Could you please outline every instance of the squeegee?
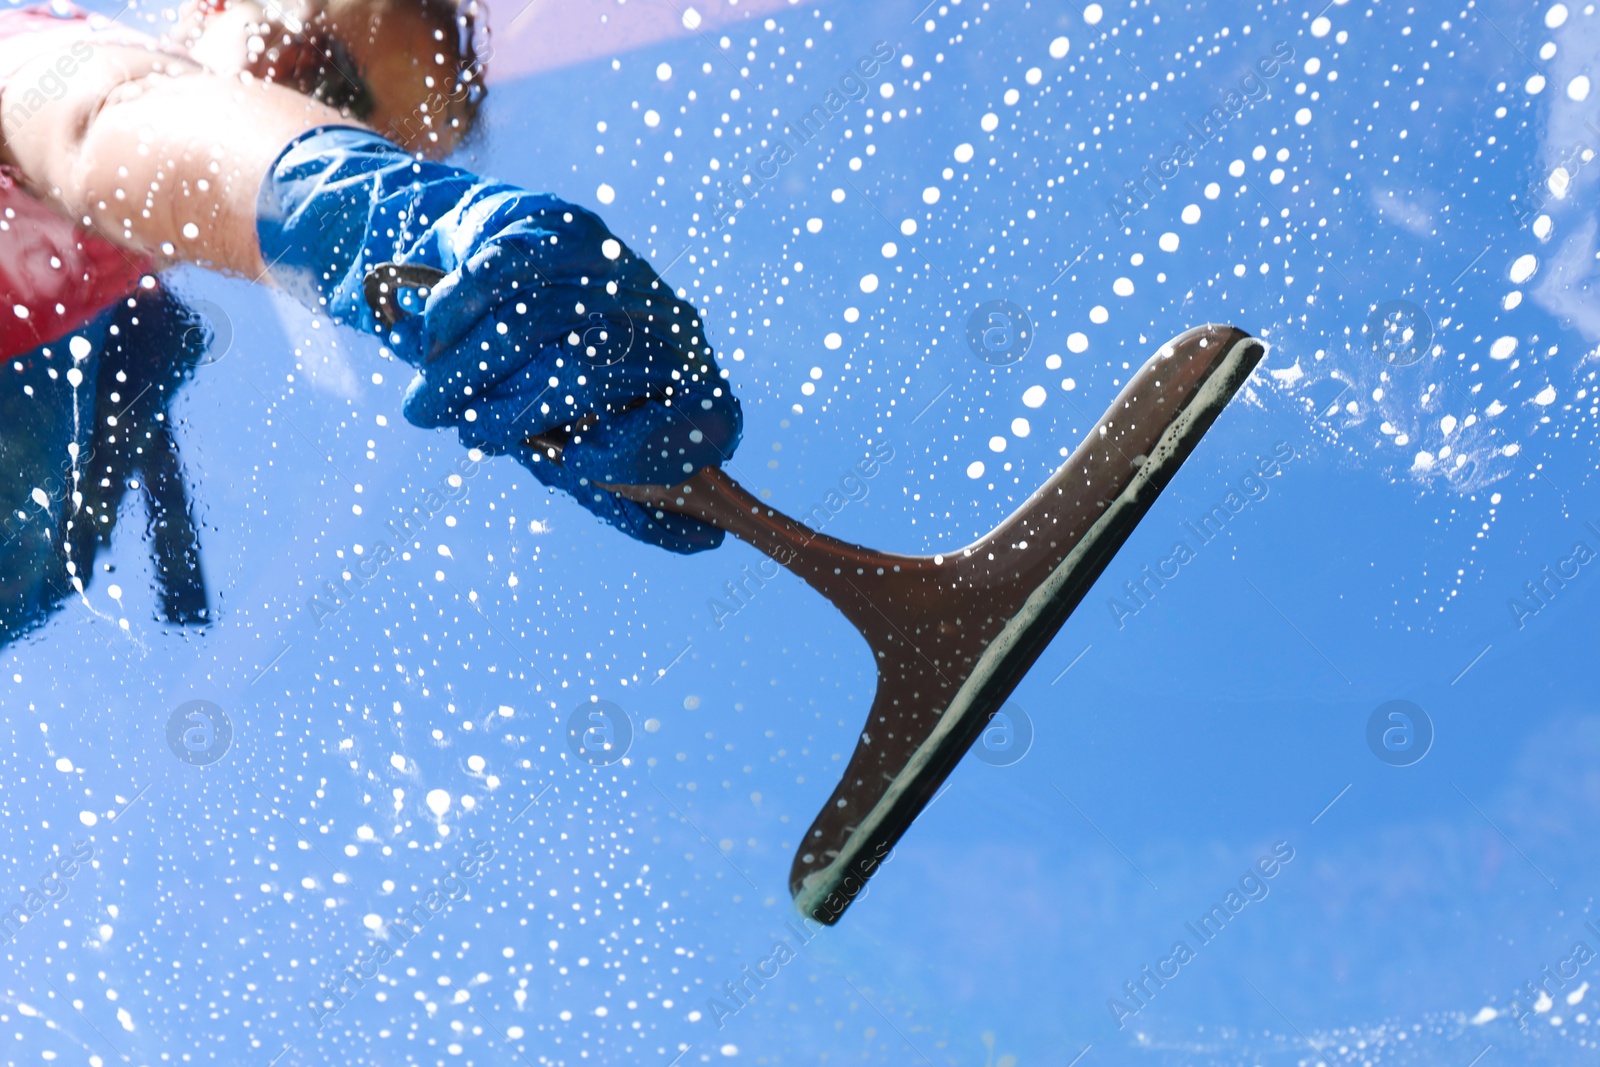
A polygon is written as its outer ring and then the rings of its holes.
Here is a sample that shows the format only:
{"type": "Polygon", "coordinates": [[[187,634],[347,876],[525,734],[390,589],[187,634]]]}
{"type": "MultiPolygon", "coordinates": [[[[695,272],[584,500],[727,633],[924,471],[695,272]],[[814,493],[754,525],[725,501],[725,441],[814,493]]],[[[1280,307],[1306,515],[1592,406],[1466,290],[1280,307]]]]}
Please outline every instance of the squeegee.
{"type": "Polygon", "coordinates": [[[1161,347],[1128,383],[1072,454],[1033,495],[995,528],[969,545],[916,557],[872,550],[819,533],[760,501],[719,468],[709,467],[675,487],[617,486],[611,490],[642,504],[683,514],[724,530],[774,559],[830,601],[866,640],[877,666],[877,690],[859,740],[838,784],[801,841],[790,872],[790,890],[800,911],[823,923],[834,923],[1030,669],[1263,355],[1263,343],[1233,327],[1205,326],[1189,330],[1161,347]]]}

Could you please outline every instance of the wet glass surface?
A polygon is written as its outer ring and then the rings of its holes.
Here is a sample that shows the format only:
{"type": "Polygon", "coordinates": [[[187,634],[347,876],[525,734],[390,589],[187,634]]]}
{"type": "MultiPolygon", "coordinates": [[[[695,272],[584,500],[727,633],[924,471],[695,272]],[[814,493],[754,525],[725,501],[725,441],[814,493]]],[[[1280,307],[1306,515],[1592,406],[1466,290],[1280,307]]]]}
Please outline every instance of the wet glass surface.
{"type": "Polygon", "coordinates": [[[149,543],[144,495],[130,492],[89,582],[3,650],[5,910],[32,916],[5,929],[0,1037],[8,1063],[402,1063],[1580,1063],[1594,1058],[1599,727],[1590,679],[1600,507],[1594,487],[1596,316],[1591,7],[1527,6],[993,4],[796,6],[493,85],[483,137],[453,161],[590,207],[702,311],[745,410],[745,439],[729,468],[756,495],[842,539],[925,554],[977,539],[1044,483],[1152,351],[1191,325],[1230,322],[1270,342],[1267,357],[956,772],[837,928],[803,928],[786,892],[791,855],[854,747],[875,683],[867,646],[828,603],[740,542],[687,558],[628,541],[505,460],[471,461],[452,436],[407,426],[399,403],[412,371],[283,297],[192,269],[168,280],[219,338],[168,406],[199,542],[206,618],[175,623],[149,543]]]}

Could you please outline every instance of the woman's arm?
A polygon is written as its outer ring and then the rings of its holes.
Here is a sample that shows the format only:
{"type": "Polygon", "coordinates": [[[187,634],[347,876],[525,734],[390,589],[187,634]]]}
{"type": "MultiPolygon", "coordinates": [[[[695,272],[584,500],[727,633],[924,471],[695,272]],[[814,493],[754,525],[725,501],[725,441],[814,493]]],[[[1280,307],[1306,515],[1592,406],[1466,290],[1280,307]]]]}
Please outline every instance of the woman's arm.
{"type": "MultiPolygon", "coordinates": [[[[304,131],[327,124],[358,125],[334,110],[285,88],[215,75],[189,60],[128,46],[98,45],[67,82],[67,92],[30,114],[10,105],[0,110],[0,157],[20,169],[31,189],[117,244],[170,261],[192,262],[257,280],[265,272],[256,234],[256,200],[264,176],[285,145],[304,131]]],[[[11,79],[6,102],[54,71],[63,52],[41,55],[11,79]]]]}

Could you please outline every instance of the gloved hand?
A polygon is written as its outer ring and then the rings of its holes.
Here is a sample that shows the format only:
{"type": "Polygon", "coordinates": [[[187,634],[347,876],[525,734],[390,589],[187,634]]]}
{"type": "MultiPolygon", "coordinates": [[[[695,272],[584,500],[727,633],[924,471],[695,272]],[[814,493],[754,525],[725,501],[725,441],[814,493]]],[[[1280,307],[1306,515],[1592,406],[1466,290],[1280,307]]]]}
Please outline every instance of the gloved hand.
{"type": "Polygon", "coordinates": [[[598,483],[671,485],[731,455],[741,436],[742,412],[718,369],[697,310],[678,297],[592,213],[547,194],[535,194],[455,168],[418,160],[374,133],[331,126],[306,133],[287,147],[264,181],[258,203],[258,233],[263,256],[280,286],[316,311],[382,337],[394,354],[419,370],[403,401],[405,418],[421,427],[456,427],[464,445],[515,457],[545,483],[568,492],[592,512],[642,540],[683,553],[720,545],[723,533],[693,519],[644,508],[600,488],[598,483]],[[376,315],[365,293],[370,272],[391,263],[437,270],[444,276],[424,292],[385,292],[405,316],[390,327],[376,315]],[[567,439],[559,458],[524,442],[536,434],[567,439]]]}

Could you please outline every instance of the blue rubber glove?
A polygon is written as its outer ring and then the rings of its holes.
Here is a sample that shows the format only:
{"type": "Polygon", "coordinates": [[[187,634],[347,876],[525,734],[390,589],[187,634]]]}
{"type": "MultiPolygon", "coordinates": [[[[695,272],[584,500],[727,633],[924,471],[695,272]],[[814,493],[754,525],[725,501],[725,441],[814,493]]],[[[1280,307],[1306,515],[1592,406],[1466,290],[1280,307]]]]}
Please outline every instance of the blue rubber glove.
{"type": "Polygon", "coordinates": [[[340,322],[379,335],[394,354],[419,370],[404,399],[404,416],[421,428],[455,427],[464,445],[515,457],[546,484],[570,493],[588,509],[637,538],[682,553],[720,545],[722,532],[691,519],[642,507],[599,488],[601,483],[671,485],[731,455],[741,436],[742,411],[718,369],[697,310],[679,298],[591,212],[547,194],[532,193],[452,167],[418,160],[374,133],[331,126],[305,134],[287,147],[264,181],[257,208],[261,251],[279,285],[304,303],[340,322]],[[378,319],[364,292],[369,272],[388,263],[435,269],[445,276],[422,292],[390,290],[386,298],[411,313],[390,327],[378,319]],[[546,433],[567,439],[559,458],[524,441],[546,433]]]}

